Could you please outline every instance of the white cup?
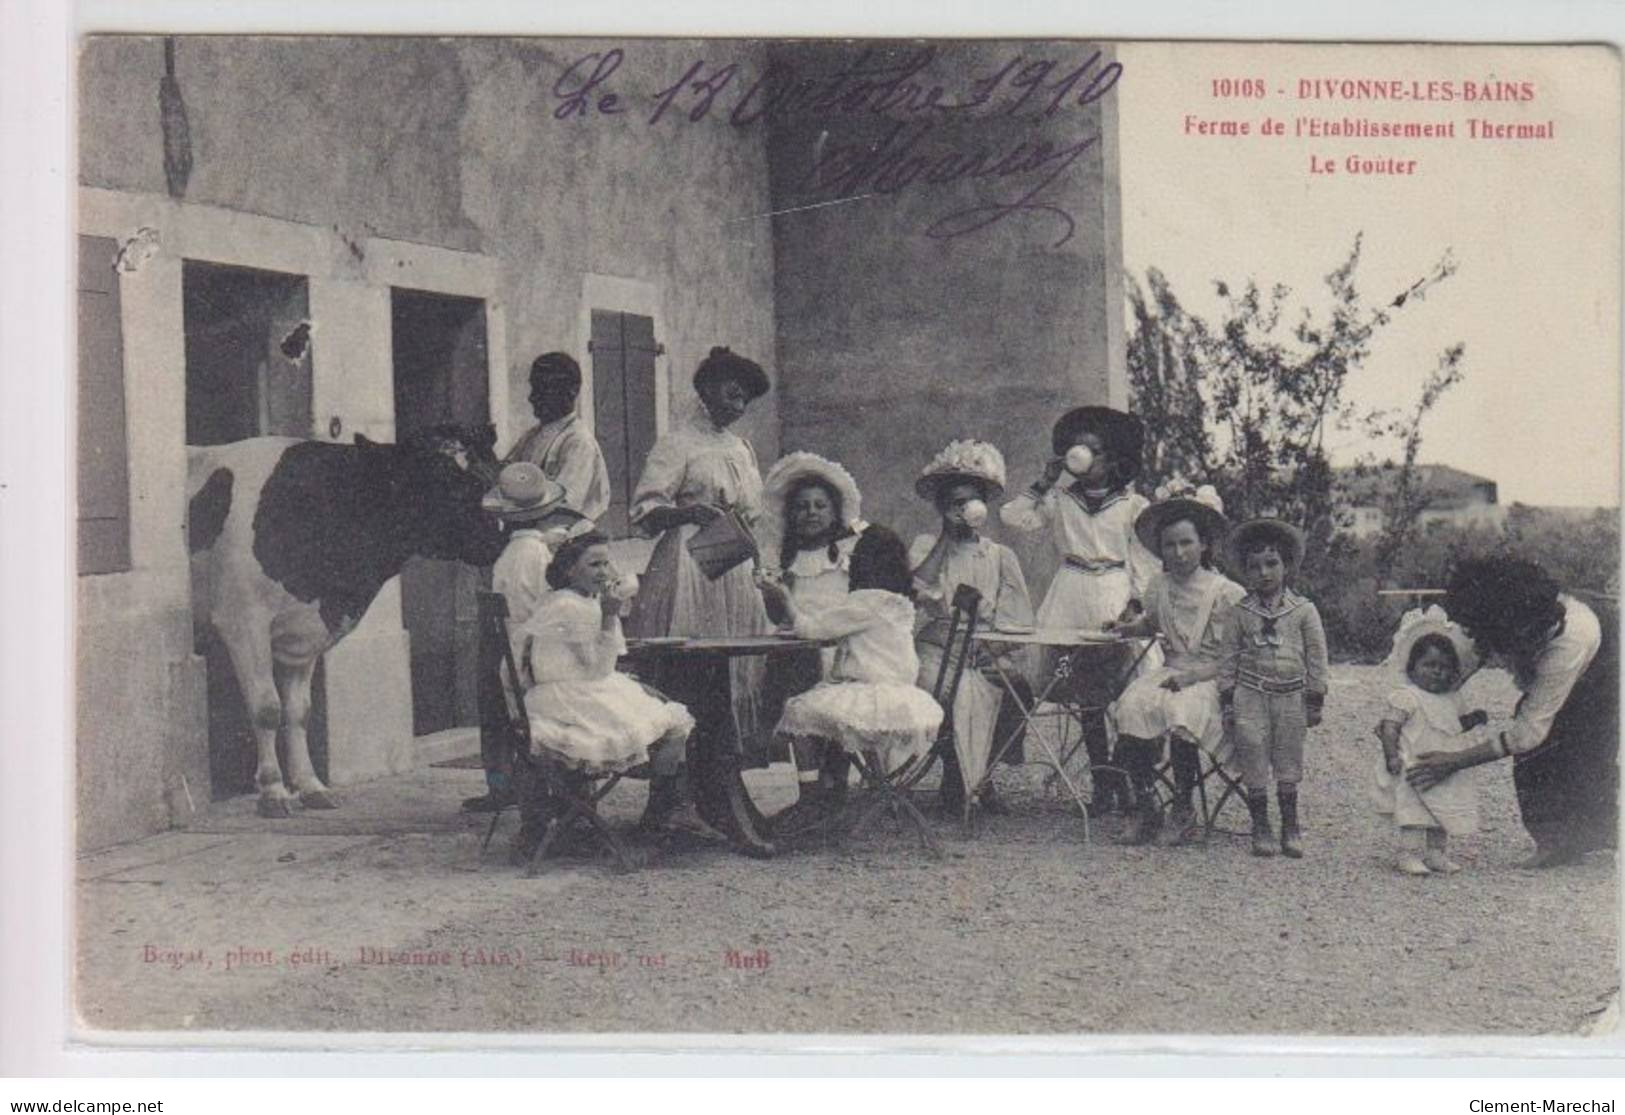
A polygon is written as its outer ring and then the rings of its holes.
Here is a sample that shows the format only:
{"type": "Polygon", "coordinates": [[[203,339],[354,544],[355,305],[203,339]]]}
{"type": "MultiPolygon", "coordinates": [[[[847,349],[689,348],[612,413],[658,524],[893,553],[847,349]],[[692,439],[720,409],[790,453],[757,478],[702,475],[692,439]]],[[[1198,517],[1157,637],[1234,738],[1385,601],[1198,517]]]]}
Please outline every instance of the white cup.
{"type": "Polygon", "coordinates": [[[1082,445],[1073,445],[1065,455],[1064,464],[1068,472],[1075,476],[1082,476],[1088,472],[1094,461],[1094,454],[1088,446],[1082,445]]]}
{"type": "Polygon", "coordinates": [[[973,499],[965,504],[963,510],[963,518],[966,525],[974,528],[979,527],[986,521],[988,514],[988,508],[985,502],[979,499],[973,499]]]}
{"type": "Polygon", "coordinates": [[[636,574],[625,574],[616,579],[609,587],[609,594],[616,599],[624,601],[629,600],[637,594],[639,587],[639,579],[636,574]]]}

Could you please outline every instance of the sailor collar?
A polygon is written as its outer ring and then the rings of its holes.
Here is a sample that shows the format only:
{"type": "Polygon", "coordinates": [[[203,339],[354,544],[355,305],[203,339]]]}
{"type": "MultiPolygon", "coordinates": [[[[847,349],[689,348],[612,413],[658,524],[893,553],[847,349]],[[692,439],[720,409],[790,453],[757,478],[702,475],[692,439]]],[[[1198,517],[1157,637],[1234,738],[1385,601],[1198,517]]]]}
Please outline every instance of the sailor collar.
{"type": "Polygon", "coordinates": [[[1305,598],[1298,595],[1291,588],[1285,588],[1275,608],[1267,608],[1251,591],[1240,601],[1238,606],[1266,620],[1277,620],[1289,614],[1308,602],[1305,598]]]}
{"type": "Polygon", "coordinates": [[[1119,502],[1128,498],[1129,491],[1126,487],[1115,488],[1096,498],[1072,485],[1069,485],[1062,490],[1090,515],[1097,515],[1119,502]]]}

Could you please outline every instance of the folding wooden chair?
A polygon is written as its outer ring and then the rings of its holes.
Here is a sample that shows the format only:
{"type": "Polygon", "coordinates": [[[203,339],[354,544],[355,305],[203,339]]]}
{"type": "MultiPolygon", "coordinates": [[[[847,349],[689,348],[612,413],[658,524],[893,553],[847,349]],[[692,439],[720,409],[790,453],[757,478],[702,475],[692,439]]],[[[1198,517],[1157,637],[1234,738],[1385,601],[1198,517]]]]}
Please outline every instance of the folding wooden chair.
{"type": "MultiPolygon", "coordinates": [[[[615,831],[597,812],[597,804],[624,777],[621,772],[590,776],[551,759],[545,750],[535,755],[524,700],[525,689],[509,636],[507,600],[500,593],[482,592],[477,595],[480,639],[488,638],[501,647],[500,673],[511,735],[516,804],[521,815],[522,830],[540,820],[545,824],[542,836],[524,862],[526,878],[536,876],[549,849],[563,830],[580,821],[612,855],[618,872],[636,871],[638,861],[615,831]]],[[[489,846],[504,811],[494,812],[481,845],[482,855],[489,846]]]]}
{"type": "Polygon", "coordinates": [[[954,745],[952,710],[960,682],[974,654],[973,643],[982,596],[974,587],[959,585],[952,599],[948,633],[944,642],[943,655],[931,693],[945,714],[931,749],[922,755],[911,756],[895,769],[887,771],[878,755],[849,753],[861,776],[860,798],[842,810],[841,819],[855,814],[855,818],[839,839],[843,844],[861,834],[883,809],[889,809],[894,818],[909,822],[933,857],[943,859],[943,850],[925,817],[912,800],[912,790],[954,745]]]}
{"type": "MultiPolygon", "coordinates": [[[[1135,676],[1141,664],[1157,641],[1156,637],[1147,637],[1129,662],[1102,684],[1099,678],[1081,678],[1071,669],[1069,656],[1056,665],[1058,671],[1065,671],[1061,682],[1050,691],[1045,701],[1065,707],[1068,715],[1064,723],[1079,727],[1076,739],[1068,731],[1060,741],[1059,768],[1069,767],[1086,743],[1082,726],[1085,717],[1106,715],[1108,709],[1123,693],[1135,676]]],[[[1063,782],[1061,768],[1045,776],[1043,788],[1046,793],[1059,797],[1063,782]]],[[[1091,774],[1108,774],[1128,785],[1128,772],[1114,763],[1091,768],[1091,774]]]]}
{"type": "MultiPolygon", "coordinates": [[[[1243,783],[1213,757],[1209,751],[1198,746],[1198,776],[1195,786],[1197,815],[1203,825],[1204,839],[1211,839],[1216,832],[1232,835],[1251,835],[1250,826],[1242,829],[1219,827],[1219,821],[1226,807],[1232,800],[1245,803],[1246,793],[1243,783]],[[1217,797],[1210,795],[1210,790],[1217,790],[1217,797]]],[[[1173,772],[1171,753],[1156,768],[1156,791],[1159,808],[1169,809],[1178,796],[1173,772]]]]}

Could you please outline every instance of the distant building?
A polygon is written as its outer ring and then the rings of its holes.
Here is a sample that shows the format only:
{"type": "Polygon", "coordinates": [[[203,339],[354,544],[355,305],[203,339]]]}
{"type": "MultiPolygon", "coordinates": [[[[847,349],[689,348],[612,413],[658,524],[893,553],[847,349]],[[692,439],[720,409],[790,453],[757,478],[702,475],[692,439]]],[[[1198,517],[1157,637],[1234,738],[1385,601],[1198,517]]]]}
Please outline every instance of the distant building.
{"type": "MultiPolygon", "coordinates": [[[[1453,526],[1499,528],[1505,521],[1507,508],[1499,503],[1496,482],[1446,465],[1419,465],[1415,467],[1415,486],[1424,506],[1417,517],[1420,527],[1442,522],[1453,526]]],[[[1339,530],[1361,539],[1380,532],[1386,524],[1387,510],[1399,483],[1401,467],[1392,465],[1375,468],[1338,468],[1334,482],[1339,530]]]]}

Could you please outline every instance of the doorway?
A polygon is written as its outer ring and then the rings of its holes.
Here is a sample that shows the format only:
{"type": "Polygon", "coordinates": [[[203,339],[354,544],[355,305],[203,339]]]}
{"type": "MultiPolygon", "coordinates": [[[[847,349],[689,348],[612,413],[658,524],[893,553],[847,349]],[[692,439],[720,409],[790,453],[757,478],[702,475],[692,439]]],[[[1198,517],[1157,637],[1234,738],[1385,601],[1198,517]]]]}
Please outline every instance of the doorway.
{"type": "MultiPolygon", "coordinates": [[[[489,379],[485,306],[483,300],[394,287],[392,291],[392,345],[396,438],[400,441],[425,428],[446,423],[473,425],[490,422],[489,379]]],[[[401,572],[402,622],[409,634],[414,734],[419,735],[478,724],[478,626],[476,599],[486,573],[458,562],[413,558],[401,572]]]]}
{"type": "MultiPolygon", "coordinates": [[[[303,276],[185,259],[182,266],[186,425],[186,443],[195,446],[222,444],[263,435],[311,437],[312,358],[307,279],[303,276]]],[[[217,800],[256,791],[257,749],[238,679],[222,641],[206,624],[195,629],[195,652],[205,659],[212,796],[217,800]]],[[[312,707],[306,724],[310,755],[319,777],[328,778],[328,754],[324,671],[319,661],[312,685],[312,707]]]]}

